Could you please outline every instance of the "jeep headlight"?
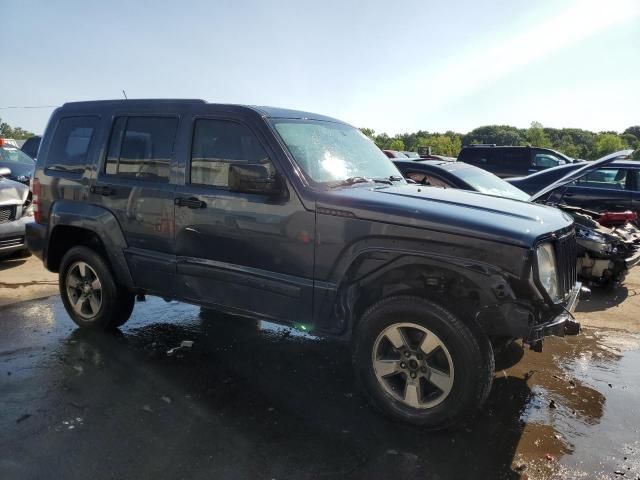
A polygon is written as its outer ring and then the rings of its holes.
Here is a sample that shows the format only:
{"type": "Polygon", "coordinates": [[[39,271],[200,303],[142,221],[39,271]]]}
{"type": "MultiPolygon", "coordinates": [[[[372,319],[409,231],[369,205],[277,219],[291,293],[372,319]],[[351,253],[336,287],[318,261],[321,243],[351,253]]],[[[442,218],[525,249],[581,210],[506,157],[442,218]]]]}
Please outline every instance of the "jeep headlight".
{"type": "Polygon", "coordinates": [[[554,249],[552,244],[547,242],[542,244],[538,247],[536,252],[537,256],[537,263],[539,280],[553,301],[558,300],[559,296],[558,287],[558,281],[556,267],[556,261],[554,249]]]}
{"type": "Polygon", "coordinates": [[[593,242],[606,243],[606,238],[601,234],[589,228],[584,227],[580,226],[577,226],[575,232],[576,230],[576,238],[588,240],[593,242]]]}
{"type": "Polygon", "coordinates": [[[589,228],[581,226],[576,226],[576,234],[577,242],[587,249],[598,252],[602,254],[610,254],[618,252],[616,248],[611,241],[610,242],[606,236],[589,228]]]}

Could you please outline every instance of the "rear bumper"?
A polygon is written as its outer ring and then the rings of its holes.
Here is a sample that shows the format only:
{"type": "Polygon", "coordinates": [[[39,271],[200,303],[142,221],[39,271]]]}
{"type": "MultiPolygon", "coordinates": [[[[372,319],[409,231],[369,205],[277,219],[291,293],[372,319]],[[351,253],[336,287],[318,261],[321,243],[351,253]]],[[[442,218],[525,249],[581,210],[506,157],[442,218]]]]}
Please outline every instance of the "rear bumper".
{"type": "Polygon", "coordinates": [[[32,222],[26,226],[26,245],[33,254],[44,261],[44,251],[46,243],[47,226],[32,222]]]}
{"type": "Polygon", "coordinates": [[[25,249],[25,227],[33,222],[33,217],[24,217],[17,220],[0,224],[0,256],[4,256],[25,249]]]}

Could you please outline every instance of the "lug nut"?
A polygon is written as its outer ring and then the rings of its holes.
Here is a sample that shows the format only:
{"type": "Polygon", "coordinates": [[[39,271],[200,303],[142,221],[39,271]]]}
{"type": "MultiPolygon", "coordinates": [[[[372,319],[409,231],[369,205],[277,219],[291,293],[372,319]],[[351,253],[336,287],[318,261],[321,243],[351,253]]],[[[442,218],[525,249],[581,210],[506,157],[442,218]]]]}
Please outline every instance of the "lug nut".
{"type": "Polygon", "coordinates": [[[406,351],[404,354],[405,357],[409,358],[411,355],[409,351],[406,351]]]}
{"type": "Polygon", "coordinates": [[[411,372],[410,375],[412,379],[415,379],[416,378],[416,374],[415,372],[411,372]]]}
{"type": "Polygon", "coordinates": [[[406,364],[403,362],[401,362],[400,365],[400,367],[404,369],[405,367],[406,369],[406,364]]]}

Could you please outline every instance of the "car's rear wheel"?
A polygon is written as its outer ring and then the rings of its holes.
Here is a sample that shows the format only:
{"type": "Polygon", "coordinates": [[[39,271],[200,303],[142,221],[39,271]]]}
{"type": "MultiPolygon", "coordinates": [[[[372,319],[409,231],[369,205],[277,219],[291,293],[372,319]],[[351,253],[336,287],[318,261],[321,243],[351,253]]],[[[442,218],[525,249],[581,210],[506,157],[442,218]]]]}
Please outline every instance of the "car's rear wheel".
{"type": "Polygon", "coordinates": [[[436,429],[448,427],[464,419],[481,407],[489,393],[494,371],[493,355],[489,341],[479,329],[471,328],[449,311],[434,303],[417,297],[399,296],[383,300],[374,305],[364,314],[355,331],[354,364],[356,372],[372,403],[382,411],[401,421],[436,429]]]}
{"type": "Polygon", "coordinates": [[[125,323],[130,316],[134,306],[135,298],[133,294],[117,284],[113,275],[108,265],[101,255],[88,247],[78,246],[69,250],[62,259],[59,274],[59,287],[65,309],[75,323],[81,327],[99,329],[108,329],[118,327],[125,323]]]}

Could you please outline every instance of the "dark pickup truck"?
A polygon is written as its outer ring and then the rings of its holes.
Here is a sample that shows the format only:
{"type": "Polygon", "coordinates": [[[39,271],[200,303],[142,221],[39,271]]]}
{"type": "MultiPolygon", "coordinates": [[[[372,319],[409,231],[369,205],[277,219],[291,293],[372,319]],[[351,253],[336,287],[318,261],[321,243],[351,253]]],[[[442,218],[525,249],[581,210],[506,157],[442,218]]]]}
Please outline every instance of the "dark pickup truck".
{"type": "Polygon", "coordinates": [[[276,108],[210,104],[200,100],[131,100],[69,103],[54,111],[41,143],[32,188],[36,222],[27,228],[28,245],[50,271],[59,272],[60,294],[70,316],[80,327],[108,329],[123,325],[132,313],[136,295],[149,294],[185,301],[240,316],[267,319],[351,342],[355,372],[372,404],[396,419],[433,428],[445,428],[473,413],[488,397],[494,374],[494,347],[517,337],[539,351],[544,335],[576,333],[579,326],[571,316],[581,286],[576,282],[575,237],[572,218],[560,211],[543,206],[464,191],[427,188],[406,182],[391,161],[355,127],[325,116],[276,108]]]}

